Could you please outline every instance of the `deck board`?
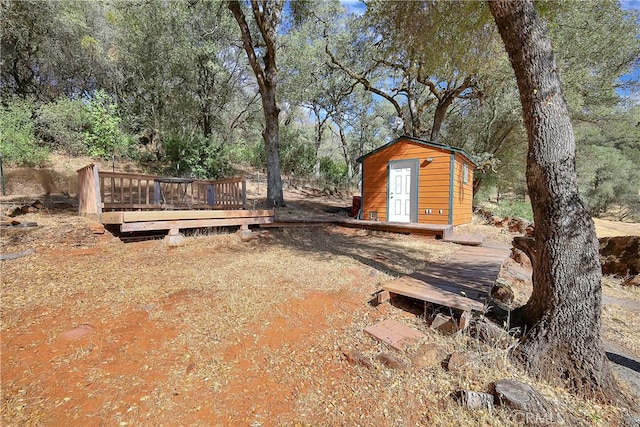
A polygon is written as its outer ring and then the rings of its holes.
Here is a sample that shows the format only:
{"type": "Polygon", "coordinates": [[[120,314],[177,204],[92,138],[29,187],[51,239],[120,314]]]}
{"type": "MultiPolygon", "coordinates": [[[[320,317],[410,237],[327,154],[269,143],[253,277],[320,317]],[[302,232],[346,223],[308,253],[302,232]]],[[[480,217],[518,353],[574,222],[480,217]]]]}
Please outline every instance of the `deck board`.
{"type": "Polygon", "coordinates": [[[463,245],[478,246],[482,244],[485,240],[485,236],[481,234],[465,234],[451,233],[442,239],[447,242],[454,243],[463,245]]]}
{"type": "Polygon", "coordinates": [[[446,238],[453,230],[453,225],[435,224],[411,223],[381,222],[382,221],[369,221],[343,218],[338,221],[339,225],[356,228],[360,228],[380,231],[413,234],[417,234],[431,236],[435,236],[439,238],[446,238]]]}
{"type": "Polygon", "coordinates": [[[162,211],[126,211],[108,212],[100,214],[100,222],[106,225],[118,226],[121,232],[133,232],[157,230],[176,230],[190,228],[258,225],[274,222],[274,210],[164,210],[162,211]]]}
{"type": "Polygon", "coordinates": [[[394,280],[384,285],[383,289],[393,294],[397,294],[462,310],[482,311],[484,307],[492,287],[504,261],[509,255],[510,249],[506,247],[499,247],[465,246],[453,254],[447,263],[429,265],[424,269],[403,277],[394,280]]]}

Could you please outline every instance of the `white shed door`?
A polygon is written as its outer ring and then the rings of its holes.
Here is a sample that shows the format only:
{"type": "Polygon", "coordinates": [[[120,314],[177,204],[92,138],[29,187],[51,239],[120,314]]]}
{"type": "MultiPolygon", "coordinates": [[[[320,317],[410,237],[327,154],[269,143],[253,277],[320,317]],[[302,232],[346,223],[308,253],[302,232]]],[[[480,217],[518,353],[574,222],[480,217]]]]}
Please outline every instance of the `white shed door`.
{"type": "Polygon", "coordinates": [[[389,192],[388,199],[389,215],[388,222],[400,222],[409,223],[411,219],[411,196],[412,168],[408,167],[401,167],[397,168],[391,167],[389,171],[389,192]]]}

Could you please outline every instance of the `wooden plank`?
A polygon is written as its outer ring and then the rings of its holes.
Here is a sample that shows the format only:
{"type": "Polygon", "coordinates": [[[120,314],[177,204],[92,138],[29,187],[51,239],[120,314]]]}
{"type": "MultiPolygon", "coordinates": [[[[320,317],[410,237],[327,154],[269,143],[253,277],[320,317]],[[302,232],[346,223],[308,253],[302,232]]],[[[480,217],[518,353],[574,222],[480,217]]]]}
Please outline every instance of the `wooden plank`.
{"type": "Polygon", "coordinates": [[[158,221],[177,220],[200,219],[244,218],[251,217],[274,217],[274,210],[163,210],[161,211],[141,211],[123,212],[123,216],[124,222],[158,221]]]}
{"type": "Polygon", "coordinates": [[[334,220],[312,219],[306,220],[277,221],[275,221],[273,223],[265,224],[261,225],[261,228],[282,228],[305,227],[322,227],[334,225],[338,225],[338,221],[334,220]]]}
{"type": "Polygon", "coordinates": [[[423,339],[428,338],[424,334],[397,321],[392,319],[387,319],[374,325],[369,326],[364,329],[365,333],[373,337],[390,345],[399,351],[403,351],[407,347],[423,339]]]}
{"type": "Polygon", "coordinates": [[[377,293],[376,296],[376,300],[378,304],[382,304],[390,300],[391,296],[391,294],[387,291],[383,290],[383,291],[377,293]]]}
{"type": "Polygon", "coordinates": [[[103,224],[122,224],[124,223],[123,216],[123,212],[119,211],[121,212],[103,212],[100,216],[100,222],[103,224]]]}
{"type": "Polygon", "coordinates": [[[414,281],[418,284],[420,283],[449,292],[459,295],[465,295],[470,298],[478,300],[483,300],[482,295],[486,296],[493,284],[493,281],[479,280],[474,277],[470,277],[463,279],[456,278],[456,282],[452,282],[450,277],[441,277],[425,275],[421,276],[413,276],[406,276],[396,280],[402,282],[403,280],[410,281],[414,281]]]}
{"type": "Polygon", "coordinates": [[[394,281],[384,285],[383,289],[389,292],[406,296],[413,298],[467,311],[467,310],[480,311],[484,310],[484,304],[466,297],[425,285],[423,282],[406,280],[407,281],[394,281]]]}
{"type": "Polygon", "coordinates": [[[475,234],[459,234],[453,233],[448,236],[445,240],[447,242],[468,245],[475,246],[479,246],[484,242],[485,238],[483,235],[475,234]]]}
{"type": "Polygon", "coordinates": [[[436,236],[441,237],[445,235],[447,230],[451,226],[443,224],[408,224],[392,223],[381,221],[348,220],[339,220],[339,224],[347,227],[351,227],[382,231],[409,234],[416,234],[430,236],[436,236]]]}
{"type": "Polygon", "coordinates": [[[128,222],[122,223],[120,228],[121,232],[128,232],[158,230],[177,229],[191,228],[218,227],[242,225],[257,225],[272,222],[274,218],[265,216],[263,217],[236,218],[201,219],[197,220],[177,220],[155,221],[128,222]]]}
{"type": "Polygon", "coordinates": [[[157,204],[132,203],[125,204],[124,203],[105,203],[102,205],[103,209],[114,210],[118,210],[120,211],[126,209],[158,209],[158,210],[162,209],[163,205],[157,204]]]}
{"type": "Polygon", "coordinates": [[[495,280],[504,261],[509,255],[509,248],[488,246],[490,247],[465,247],[453,254],[447,263],[431,265],[424,269],[407,276],[396,279],[384,285],[383,289],[393,294],[398,294],[463,310],[470,310],[481,311],[495,280]]]}

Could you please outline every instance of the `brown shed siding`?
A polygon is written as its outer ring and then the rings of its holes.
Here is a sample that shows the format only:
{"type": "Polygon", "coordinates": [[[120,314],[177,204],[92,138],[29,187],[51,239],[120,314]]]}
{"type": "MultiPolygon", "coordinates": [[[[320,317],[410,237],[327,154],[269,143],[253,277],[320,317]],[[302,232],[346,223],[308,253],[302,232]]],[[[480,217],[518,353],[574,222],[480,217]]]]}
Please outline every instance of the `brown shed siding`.
{"type": "Polygon", "coordinates": [[[454,190],[453,205],[453,225],[458,225],[472,222],[473,181],[473,164],[466,159],[461,154],[457,153],[455,155],[454,190]],[[468,169],[468,173],[466,183],[464,181],[464,164],[468,169]]]}
{"type": "Polygon", "coordinates": [[[387,201],[389,166],[391,161],[418,160],[417,219],[418,223],[443,224],[450,224],[450,205],[454,206],[451,217],[454,225],[471,222],[473,164],[463,155],[444,148],[434,147],[405,139],[401,139],[380,151],[371,153],[362,159],[362,219],[370,220],[370,212],[376,212],[379,221],[387,221],[387,201]],[[463,174],[463,163],[469,164],[468,184],[462,184],[463,174]],[[452,177],[455,194],[452,200],[450,191],[452,177]],[[450,174],[452,164],[454,168],[454,175],[450,174]],[[462,191],[458,194],[456,189],[461,187],[462,191]],[[425,160],[431,158],[430,163],[425,160]]]}
{"type": "Polygon", "coordinates": [[[389,165],[389,161],[408,160],[417,159],[419,164],[418,189],[418,222],[441,223],[446,225],[448,212],[449,158],[449,153],[444,150],[428,147],[409,141],[402,141],[364,159],[363,164],[363,204],[362,209],[363,219],[368,220],[370,212],[377,212],[379,221],[387,221],[387,184],[389,165]],[[428,215],[424,213],[427,208],[431,209],[434,214],[428,215]],[[445,209],[442,215],[436,215],[439,209],[445,209]],[[426,158],[433,158],[432,162],[426,164],[426,158]]]}

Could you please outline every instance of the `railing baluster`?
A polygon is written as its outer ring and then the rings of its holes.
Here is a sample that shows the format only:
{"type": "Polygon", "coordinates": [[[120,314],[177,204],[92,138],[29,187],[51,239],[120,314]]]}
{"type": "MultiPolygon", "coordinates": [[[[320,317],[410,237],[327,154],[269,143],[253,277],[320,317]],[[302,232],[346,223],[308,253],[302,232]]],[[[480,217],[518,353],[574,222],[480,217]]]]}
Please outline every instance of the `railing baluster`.
{"type": "MultiPolygon", "coordinates": [[[[155,194],[158,190],[157,184],[154,180],[158,177],[151,175],[124,173],[104,172],[98,171],[101,199],[107,210],[120,209],[154,209],[159,201],[159,196],[155,194]]],[[[201,208],[236,209],[246,209],[246,181],[244,177],[217,180],[196,180],[188,185],[186,195],[187,199],[194,208],[201,208]]],[[[182,201],[180,191],[174,183],[162,184],[167,185],[165,195],[168,205],[174,205],[178,201],[182,201]]]]}
{"type": "Polygon", "coordinates": [[[115,203],[115,177],[112,177],[110,182],[111,184],[111,196],[110,194],[111,202],[114,203],[115,203]]]}

